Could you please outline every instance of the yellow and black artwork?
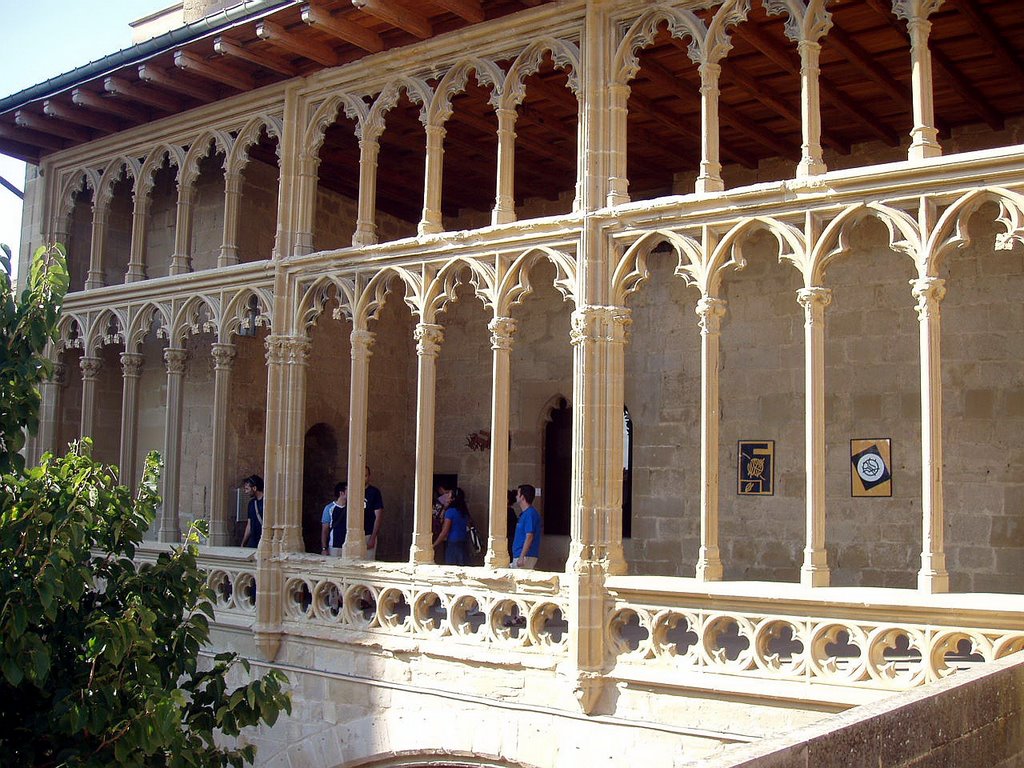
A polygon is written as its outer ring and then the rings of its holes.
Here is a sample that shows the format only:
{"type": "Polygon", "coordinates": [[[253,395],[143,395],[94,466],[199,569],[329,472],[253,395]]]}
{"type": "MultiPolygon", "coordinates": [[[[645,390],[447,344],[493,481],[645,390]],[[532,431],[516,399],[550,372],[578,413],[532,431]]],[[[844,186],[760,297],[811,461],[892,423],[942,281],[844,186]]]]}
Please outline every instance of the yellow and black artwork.
{"type": "Polygon", "coordinates": [[[738,485],[737,494],[742,495],[774,495],[774,440],[740,440],[738,444],[738,485]]]}
{"type": "Polygon", "coordinates": [[[891,452],[891,440],[887,439],[851,439],[851,496],[856,497],[892,497],[891,452]]]}

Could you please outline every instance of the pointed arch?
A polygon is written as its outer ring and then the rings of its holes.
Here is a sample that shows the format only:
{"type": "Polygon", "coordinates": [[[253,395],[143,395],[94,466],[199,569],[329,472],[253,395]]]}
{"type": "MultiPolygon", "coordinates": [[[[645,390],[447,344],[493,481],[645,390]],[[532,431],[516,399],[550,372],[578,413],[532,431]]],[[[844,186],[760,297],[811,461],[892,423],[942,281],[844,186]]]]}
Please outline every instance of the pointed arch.
{"type": "Polygon", "coordinates": [[[722,277],[726,269],[742,269],[746,264],[742,251],[743,241],[752,234],[759,231],[769,232],[775,239],[778,246],[778,257],[780,262],[789,262],[799,270],[806,286],[810,286],[804,234],[796,227],[769,216],[759,216],[744,220],[732,227],[714,248],[707,265],[707,285],[708,295],[717,296],[719,291],[722,277]]]}
{"type": "Polygon", "coordinates": [[[388,267],[375,274],[358,294],[353,315],[353,327],[357,329],[365,329],[369,321],[377,319],[395,280],[400,280],[406,287],[405,301],[415,316],[421,316],[421,301],[423,281],[420,276],[403,267],[388,267]]]}
{"type": "Polygon", "coordinates": [[[459,61],[446,73],[436,88],[427,113],[427,125],[442,126],[452,114],[452,98],[465,89],[470,73],[474,73],[479,84],[492,87],[491,105],[496,106],[500,97],[505,78],[504,72],[493,61],[471,57],[459,61]]]}
{"type": "Polygon", "coordinates": [[[508,270],[503,276],[498,286],[497,315],[504,316],[509,314],[512,307],[521,303],[533,291],[530,279],[530,273],[538,261],[547,260],[554,265],[556,271],[554,286],[566,301],[572,301],[574,306],[578,305],[576,294],[576,285],[577,273],[575,261],[567,254],[552,248],[542,246],[528,250],[514,259],[508,270]]]}
{"type": "Polygon", "coordinates": [[[185,156],[181,147],[168,144],[162,144],[154,148],[146,158],[136,179],[135,192],[137,199],[150,193],[154,182],[153,175],[162,166],[164,158],[168,159],[169,165],[178,169],[178,176],[180,181],[181,171],[185,156]]]}
{"type": "Polygon", "coordinates": [[[219,151],[224,153],[225,157],[222,168],[226,169],[228,158],[235,140],[228,133],[218,130],[207,130],[191,143],[182,161],[179,174],[179,187],[191,187],[199,174],[199,163],[207,156],[212,145],[219,151]]]}
{"type": "Polygon", "coordinates": [[[65,311],[58,322],[57,331],[57,341],[55,345],[57,355],[69,349],[83,349],[88,328],[85,317],[76,313],[65,311]]]}
{"type": "Polygon", "coordinates": [[[156,327],[155,331],[158,338],[168,339],[171,325],[171,314],[168,308],[159,303],[150,301],[144,304],[134,312],[130,319],[126,344],[126,351],[133,352],[139,349],[155,323],[156,327]]]}
{"type": "Polygon", "coordinates": [[[188,297],[175,314],[169,333],[170,340],[175,343],[179,342],[184,343],[189,336],[204,333],[212,333],[216,339],[220,337],[221,309],[219,300],[215,297],[199,294],[195,294],[188,297]]]}
{"type": "Polygon", "coordinates": [[[332,297],[336,299],[338,303],[335,319],[340,319],[341,315],[352,320],[355,304],[355,285],[353,280],[333,274],[321,275],[310,283],[301,288],[301,296],[298,302],[292,327],[308,332],[317,322],[332,297]]]}
{"type": "Polygon", "coordinates": [[[917,223],[909,214],[881,203],[871,202],[849,206],[830,222],[813,246],[809,260],[809,281],[811,285],[823,285],[825,273],[832,262],[844,256],[850,249],[849,238],[853,230],[861,223],[869,218],[879,220],[887,229],[890,248],[911,258],[920,271],[920,254],[922,250],[922,240],[917,223]]]}
{"type": "Polygon", "coordinates": [[[384,130],[384,126],[386,114],[397,104],[402,92],[405,91],[411,101],[420,105],[420,122],[425,126],[427,122],[427,111],[433,98],[433,91],[427,83],[421,79],[407,76],[402,76],[388,83],[373,102],[363,124],[362,134],[361,138],[376,140],[384,130]]]}
{"type": "Polygon", "coordinates": [[[111,161],[102,171],[94,202],[94,206],[106,208],[112,198],[114,185],[120,177],[123,171],[125,178],[133,180],[132,189],[133,195],[141,172],[141,165],[137,159],[122,156],[111,161]]]}
{"type": "Polygon", "coordinates": [[[101,347],[118,343],[125,344],[127,324],[127,318],[123,310],[115,307],[110,307],[105,309],[92,319],[91,325],[87,331],[85,341],[85,350],[86,354],[98,353],[101,347]]]}
{"type": "Polygon", "coordinates": [[[253,331],[257,327],[273,328],[273,296],[270,291],[262,288],[256,288],[246,287],[232,296],[225,304],[220,329],[219,342],[230,342],[232,336],[240,332],[244,324],[251,322],[253,326],[253,331]],[[255,315],[250,315],[250,308],[255,311],[255,315]]]}
{"type": "Polygon", "coordinates": [[[500,103],[502,108],[513,110],[525,99],[525,79],[537,72],[546,54],[550,55],[555,66],[567,72],[569,88],[578,99],[580,95],[579,73],[580,69],[580,50],[574,43],[556,38],[546,37],[534,41],[517,56],[506,75],[500,103]]]}
{"type": "Polygon", "coordinates": [[[249,160],[249,148],[259,140],[261,134],[264,130],[269,137],[278,139],[279,144],[283,133],[283,121],[278,117],[265,114],[260,114],[248,121],[238,133],[234,139],[228,152],[224,165],[226,173],[238,173],[246,166],[249,160]]]}
{"type": "Polygon", "coordinates": [[[689,37],[691,41],[688,50],[688,55],[692,61],[700,61],[708,31],[703,22],[692,10],[675,8],[664,4],[658,4],[644,12],[631,26],[620,43],[614,56],[611,71],[613,84],[626,85],[634,78],[640,68],[638,52],[652,44],[662,23],[666,24],[669,32],[672,37],[682,40],[689,37]]]}
{"type": "Polygon", "coordinates": [[[57,206],[57,218],[67,218],[72,214],[76,197],[82,190],[87,189],[93,192],[94,206],[101,177],[99,172],[90,168],[83,167],[75,169],[66,175],[59,196],[57,206]]]}
{"type": "Polygon", "coordinates": [[[922,276],[937,276],[941,260],[950,252],[968,247],[971,242],[968,226],[969,219],[986,203],[995,202],[1000,208],[995,222],[1000,225],[1003,231],[996,238],[995,246],[997,250],[1008,250],[1015,242],[1024,243],[1024,195],[1001,187],[988,187],[973,190],[963,195],[951,204],[939,218],[928,238],[924,253],[922,276]]]}
{"type": "Polygon", "coordinates": [[[672,247],[677,259],[675,273],[683,278],[687,284],[697,287],[705,294],[707,283],[701,244],[693,238],[670,230],[656,230],[645,235],[629,246],[619,259],[613,271],[611,291],[613,305],[624,306],[628,296],[639,289],[642,284],[649,278],[648,257],[655,248],[666,243],[672,247]]]}
{"type": "Polygon", "coordinates": [[[424,305],[427,309],[426,315],[431,317],[442,311],[450,303],[456,300],[456,290],[458,285],[462,283],[461,276],[467,268],[470,274],[469,284],[473,286],[474,294],[487,309],[494,309],[496,302],[496,288],[497,278],[493,268],[477,260],[469,259],[460,256],[452,259],[444,264],[426,286],[424,298],[424,305]]]}
{"type": "Polygon", "coordinates": [[[370,108],[363,99],[344,93],[337,93],[332,95],[319,105],[306,127],[302,142],[303,154],[311,158],[317,157],[324,140],[326,130],[334,123],[341,112],[356,123],[356,137],[360,139],[370,112],[370,108]]]}

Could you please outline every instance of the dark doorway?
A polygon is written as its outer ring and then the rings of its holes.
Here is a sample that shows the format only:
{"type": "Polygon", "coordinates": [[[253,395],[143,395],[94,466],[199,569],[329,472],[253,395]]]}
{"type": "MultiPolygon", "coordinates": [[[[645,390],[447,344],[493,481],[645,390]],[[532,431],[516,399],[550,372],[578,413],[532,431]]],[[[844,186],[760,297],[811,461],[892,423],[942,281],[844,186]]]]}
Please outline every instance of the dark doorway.
{"type": "Polygon", "coordinates": [[[544,446],[544,484],[542,489],[544,517],[544,533],[554,535],[570,535],[571,476],[572,472],[572,411],[565,398],[560,398],[550,414],[550,419],[545,427],[544,446]]]}
{"type": "Polygon", "coordinates": [[[321,550],[321,513],[326,504],[334,498],[333,488],[339,478],[334,478],[333,474],[338,463],[338,443],[334,428],[324,423],[317,423],[306,432],[304,443],[302,529],[305,551],[318,554],[321,550]]]}

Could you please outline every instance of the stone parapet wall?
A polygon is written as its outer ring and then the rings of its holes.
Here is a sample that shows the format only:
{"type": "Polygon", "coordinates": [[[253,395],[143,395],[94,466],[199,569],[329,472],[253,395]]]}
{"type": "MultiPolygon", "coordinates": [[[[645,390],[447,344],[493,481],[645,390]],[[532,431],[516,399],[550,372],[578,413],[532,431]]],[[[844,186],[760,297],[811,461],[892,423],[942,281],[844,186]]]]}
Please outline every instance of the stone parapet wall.
{"type": "Polygon", "coordinates": [[[1018,653],[972,672],[962,674],[874,703],[858,707],[824,721],[760,743],[725,749],[717,756],[686,763],[689,768],[846,768],[853,766],[884,766],[890,768],[1017,768],[1024,765],[1024,657],[1018,653]]]}

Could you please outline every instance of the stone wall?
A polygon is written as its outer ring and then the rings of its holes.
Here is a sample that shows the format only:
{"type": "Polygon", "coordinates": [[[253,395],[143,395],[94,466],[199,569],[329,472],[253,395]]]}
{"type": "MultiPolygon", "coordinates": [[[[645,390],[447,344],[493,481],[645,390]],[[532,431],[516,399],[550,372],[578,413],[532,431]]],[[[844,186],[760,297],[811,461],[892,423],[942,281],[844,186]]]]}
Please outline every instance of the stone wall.
{"type": "Polygon", "coordinates": [[[690,768],[845,768],[852,766],[885,766],[889,768],[949,768],[953,767],[1018,768],[1024,764],[1024,664],[1019,653],[968,672],[871,704],[861,706],[823,721],[761,743],[724,749],[720,754],[684,764],[690,768]]]}
{"type": "Polygon", "coordinates": [[[109,210],[103,246],[102,261],[103,280],[105,285],[119,285],[124,283],[130,257],[133,210],[133,200],[131,180],[121,179],[113,184],[113,195],[109,205],[109,210]]]}
{"type": "Polygon", "coordinates": [[[240,488],[243,478],[255,473],[264,476],[266,410],[267,406],[267,370],[264,344],[267,333],[266,329],[260,328],[255,337],[234,337],[233,342],[236,346],[236,355],[232,369],[230,383],[231,394],[228,406],[227,455],[225,459],[225,482],[228,487],[218,492],[226,493],[229,501],[226,508],[232,520],[229,526],[230,538],[225,544],[235,545],[240,543],[244,531],[245,519],[240,522],[234,521],[236,492],[240,488]]]}
{"type": "Polygon", "coordinates": [[[107,345],[102,348],[100,356],[102,362],[95,388],[94,427],[92,436],[94,441],[93,458],[102,463],[117,465],[120,460],[120,437],[123,376],[120,361],[120,354],[124,348],[120,345],[107,345]]]}
{"type": "Polygon", "coordinates": [[[150,195],[149,208],[146,220],[146,237],[144,262],[146,277],[151,278],[162,277],[170,274],[171,257],[174,252],[178,194],[177,189],[177,169],[166,164],[153,173],[153,185],[150,195]]]}
{"type": "Polygon", "coordinates": [[[239,222],[237,240],[240,262],[245,263],[271,258],[276,238],[279,168],[257,160],[250,159],[242,173],[242,194],[239,206],[239,222]]]}
{"type": "Polygon", "coordinates": [[[77,194],[69,219],[68,236],[66,245],[70,283],[70,291],[83,290],[89,269],[92,233],[92,195],[87,192],[77,194]]]}
{"type": "Polygon", "coordinates": [[[192,225],[192,235],[190,249],[192,271],[215,269],[223,240],[224,208],[224,188],[223,153],[206,156],[199,163],[200,173],[195,182],[193,190],[192,225]]]}

